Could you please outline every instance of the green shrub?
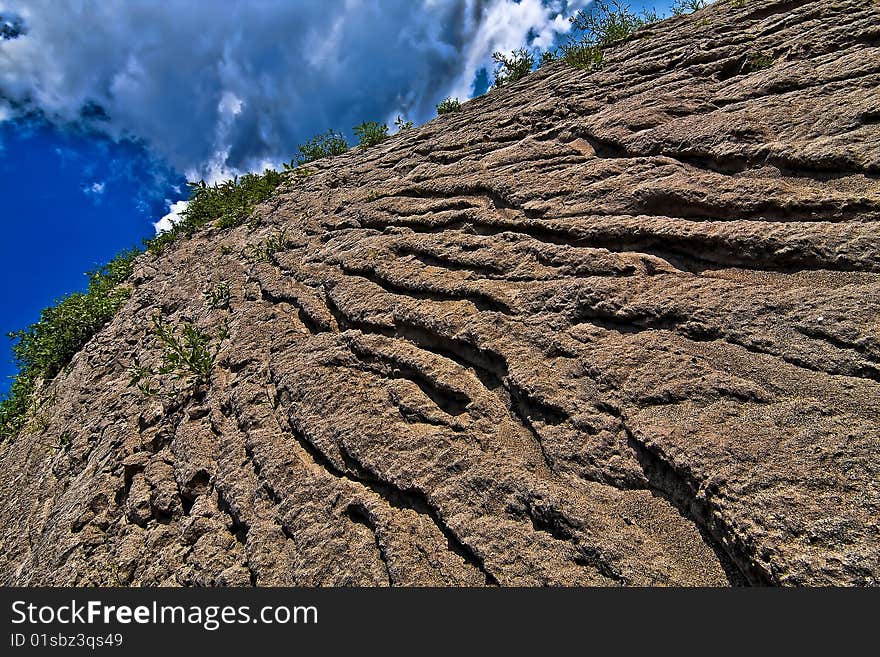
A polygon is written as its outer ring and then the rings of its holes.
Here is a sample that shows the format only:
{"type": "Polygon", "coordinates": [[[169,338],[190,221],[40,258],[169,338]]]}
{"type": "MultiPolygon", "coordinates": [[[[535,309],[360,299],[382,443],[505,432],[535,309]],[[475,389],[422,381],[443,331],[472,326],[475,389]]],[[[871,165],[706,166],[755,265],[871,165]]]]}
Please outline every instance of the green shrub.
{"type": "Polygon", "coordinates": [[[128,387],[136,387],[145,396],[155,396],[159,391],[158,387],[154,386],[152,379],[154,374],[150,368],[142,365],[138,356],[136,355],[129,367],[129,380],[128,387]]]}
{"type": "Polygon", "coordinates": [[[100,328],[108,322],[129,295],[129,290],[121,286],[132,271],[136,250],[129,250],[120,254],[106,265],[88,273],[89,281],[87,292],[72,294],[42,311],[39,321],[26,329],[10,334],[16,342],[12,350],[18,365],[36,377],[47,379],[54,377],[100,328]]]}
{"type": "Polygon", "coordinates": [[[37,404],[35,398],[35,379],[20,371],[18,375],[13,381],[9,393],[0,403],[0,442],[13,439],[19,432],[28,419],[34,415],[37,409],[37,404]]]}
{"type": "Polygon", "coordinates": [[[365,122],[360,125],[353,128],[355,134],[358,138],[360,147],[364,148],[376,145],[388,138],[388,128],[387,124],[370,121],[371,122],[365,122]]]}
{"type": "Polygon", "coordinates": [[[497,88],[513,83],[521,79],[530,73],[535,68],[535,59],[534,55],[525,49],[520,48],[507,55],[500,52],[493,53],[492,58],[497,63],[493,86],[497,88]]]}
{"type": "Polygon", "coordinates": [[[550,50],[542,52],[539,62],[539,68],[547,64],[560,60],[561,56],[557,50],[550,50]]]}
{"type": "Polygon", "coordinates": [[[299,154],[296,156],[294,161],[285,164],[285,169],[289,170],[316,160],[342,154],[349,150],[349,144],[343,134],[330,129],[325,133],[314,137],[298,147],[299,154]]]}
{"type": "Polygon", "coordinates": [[[665,14],[659,14],[655,9],[651,9],[643,8],[641,16],[641,20],[643,21],[643,25],[646,25],[657,22],[666,18],[665,14]]]}
{"type": "Polygon", "coordinates": [[[249,174],[209,186],[203,181],[188,184],[191,190],[187,208],[181,213],[185,216],[183,229],[193,228],[197,229],[214,221],[217,227],[226,228],[240,225],[246,221],[254,207],[259,203],[269,198],[283,180],[282,175],[275,170],[266,169],[263,174],[249,174]]]}
{"type": "Polygon", "coordinates": [[[228,309],[231,301],[231,290],[228,282],[224,281],[212,286],[203,292],[206,304],[210,309],[228,309]]]}
{"type": "Polygon", "coordinates": [[[573,40],[559,47],[562,54],[562,58],[566,63],[575,68],[586,70],[595,70],[601,68],[603,61],[603,54],[602,49],[598,46],[573,40]]]}
{"type": "Polygon", "coordinates": [[[647,11],[640,15],[632,11],[629,4],[625,4],[619,0],[596,0],[588,10],[580,10],[568,20],[581,35],[570,37],[568,42],[561,47],[562,57],[566,62],[575,67],[590,70],[600,68],[604,59],[604,50],[626,39],[641,27],[661,18],[656,12],[647,11]]]}
{"type": "Polygon", "coordinates": [[[459,111],[461,108],[461,102],[456,98],[448,97],[436,106],[438,115],[442,115],[459,111]]]}
{"type": "Polygon", "coordinates": [[[398,115],[394,123],[394,124],[398,131],[402,131],[406,130],[411,129],[414,125],[413,121],[405,120],[402,116],[398,115]]]}
{"type": "Polygon", "coordinates": [[[283,180],[283,174],[271,169],[267,169],[261,174],[247,174],[224,182],[207,185],[204,180],[197,182],[188,182],[190,195],[186,209],[181,214],[183,218],[169,230],[158,235],[145,243],[148,249],[154,253],[159,253],[171,242],[181,236],[190,236],[203,227],[211,223],[220,228],[229,228],[243,224],[249,217],[254,207],[269,198],[283,180]]]}
{"type": "Polygon", "coordinates": [[[223,342],[228,336],[228,327],[222,326],[216,340],[189,322],[185,322],[179,331],[160,317],[154,317],[153,331],[163,345],[163,363],[159,370],[159,374],[172,374],[179,378],[189,377],[193,385],[205,384],[209,382],[215,361],[223,342]]]}
{"type": "Polygon", "coordinates": [[[629,4],[625,4],[619,0],[595,0],[590,10],[580,10],[569,19],[573,27],[581,31],[590,42],[601,47],[606,47],[625,40],[640,27],[647,24],[648,20],[631,11],[629,4]]]}
{"type": "Polygon", "coordinates": [[[672,14],[675,16],[687,15],[704,8],[709,4],[709,0],[674,0],[671,7],[672,14]]]}
{"type": "Polygon", "coordinates": [[[139,364],[138,358],[134,360],[129,370],[130,374],[129,386],[135,385],[143,392],[154,393],[155,389],[151,387],[150,378],[154,375],[171,375],[176,379],[187,379],[192,388],[208,384],[218,354],[228,335],[228,325],[225,321],[220,327],[217,336],[212,336],[197,328],[192,322],[185,322],[180,326],[175,326],[160,316],[153,316],[152,334],[159,340],[162,350],[162,364],[155,373],[139,364]]]}
{"type": "MultiPolygon", "coordinates": [[[[7,395],[0,402],[0,442],[12,439],[35,413],[40,404],[38,382],[51,380],[68,364],[73,357],[114,315],[129,295],[129,290],[121,285],[130,275],[138,250],[134,249],[120,254],[105,266],[88,273],[89,281],[87,292],[71,294],[41,312],[38,322],[25,329],[9,334],[15,342],[12,349],[19,370],[7,395]]],[[[182,235],[188,236],[212,222],[219,228],[236,226],[247,220],[255,205],[269,198],[284,178],[281,173],[268,169],[262,174],[248,174],[223,183],[208,186],[204,181],[188,183],[191,197],[181,219],[173,228],[145,241],[146,248],[153,253],[161,252],[168,244],[182,235]]],[[[219,296],[209,303],[222,303],[223,292],[214,290],[219,296]]],[[[268,252],[277,245],[271,243],[263,246],[268,252]]]]}
{"type": "Polygon", "coordinates": [[[749,55],[743,65],[741,71],[743,73],[748,73],[768,69],[774,64],[774,58],[770,54],[762,52],[756,52],[749,55]]]}
{"type": "Polygon", "coordinates": [[[129,290],[121,285],[131,273],[138,250],[128,250],[115,257],[110,263],[88,273],[89,283],[86,293],[77,292],[61,299],[54,305],[43,310],[38,321],[26,329],[9,334],[14,341],[12,351],[19,370],[8,395],[0,403],[0,441],[11,439],[33,414],[37,402],[34,398],[38,380],[48,381],[56,376],[97,332],[106,325],[129,296],[129,290]]]}

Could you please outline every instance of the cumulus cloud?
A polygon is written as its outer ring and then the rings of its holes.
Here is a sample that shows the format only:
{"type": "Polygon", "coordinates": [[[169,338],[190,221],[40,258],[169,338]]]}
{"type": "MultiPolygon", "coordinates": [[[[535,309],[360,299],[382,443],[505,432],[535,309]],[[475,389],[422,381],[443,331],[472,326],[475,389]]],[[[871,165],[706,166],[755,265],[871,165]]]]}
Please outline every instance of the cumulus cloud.
{"type": "Polygon", "coordinates": [[[171,230],[175,224],[179,222],[183,218],[181,213],[187,208],[188,202],[182,200],[173,203],[166,199],[166,203],[169,211],[159,221],[154,223],[154,227],[157,234],[171,230]]]}
{"type": "Polygon", "coordinates": [[[487,62],[495,51],[508,52],[524,46],[534,50],[545,50],[553,48],[560,36],[568,33],[572,27],[567,19],[568,11],[572,11],[589,3],[542,2],[538,0],[523,0],[517,3],[505,2],[491,3],[482,10],[480,22],[462,52],[463,65],[448,95],[466,99],[472,95],[475,76],[480,69],[487,67],[487,62]]]}
{"type": "Polygon", "coordinates": [[[17,38],[0,40],[0,121],[14,112],[37,110],[56,123],[81,125],[119,139],[137,139],[189,177],[219,178],[291,158],[297,144],[329,128],[347,130],[364,120],[391,121],[399,113],[419,123],[434,116],[434,105],[448,95],[470,97],[475,74],[491,65],[491,52],[525,46],[540,49],[548,47],[570,29],[566,16],[590,0],[386,0],[380,3],[363,0],[264,0],[257,2],[230,1],[217,6],[186,0],[151,0],[59,2],[52,0],[0,0],[0,15],[16,16],[17,38]]]}

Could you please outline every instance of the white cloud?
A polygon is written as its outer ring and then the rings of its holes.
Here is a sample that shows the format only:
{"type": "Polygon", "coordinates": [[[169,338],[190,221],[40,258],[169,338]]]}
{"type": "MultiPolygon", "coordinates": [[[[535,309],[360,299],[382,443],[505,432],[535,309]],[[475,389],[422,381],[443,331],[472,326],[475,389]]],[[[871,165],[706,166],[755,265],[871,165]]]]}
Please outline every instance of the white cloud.
{"type": "MultiPolygon", "coordinates": [[[[479,26],[463,52],[464,65],[449,95],[460,98],[471,96],[474,77],[481,68],[488,67],[493,51],[507,52],[526,46],[533,50],[546,50],[552,47],[559,37],[568,33],[572,27],[563,12],[562,2],[542,2],[538,0],[521,0],[521,2],[493,2],[483,8],[479,26]],[[532,37],[531,42],[527,43],[528,36],[532,37]]],[[[589,0],[571,2],[566,5],[570,13],[589,4],[589,0]]]]}
{"type": "Polygon", "coordinates": [[[169,212],[158,221],[154,223],[154,227],[157,234],[171,230],[172,227],[182,219],[181,212],[185,210],[188,205],[186,201],[180,201],[173,203],[167,201],[169,212]]]}
{"type": "Polygon", "coordinates": [[[233,93],[229,91],[224,91],[218,106],[218,112],[220,116],[229,119],[233,118],[241,113],[244,101],[233,93]]]}
{"type": "Polygon", "coordinates": [[[100,200],[105,190],[105,182],[101,181],[97,181],[89,184],[83,184],[81,188],[84,194],[96,203],[100,203],[100,200]]]}
{"type": "MultiPolygon", "coordinates": [[[[190,0],[151,0],[58,2],[54,0],[0,0],[4,8],[21,17],[27,32],[0,47],[0,96],[25,110],[38,109],[58,123],[84,123],[115,138],[137,138],[179,170],[195,178],[215,180],[271,162],[290,160],[298,143],[330,128],[348,131],[363,120],[381,120],[401,114],[419,123],[433,117],[435,104],[448,95],[468,97],[474,74],[491,64],[491,52],[527,45],[545,49],[570,26],[561,15],[588,4],[588,0],[384,0],[380,3],[351,0],[264,0],[254,3],[224,3],[221,11],[190,0]]],[[[0,120],[10,111],[0,105],[0,120]]]]}

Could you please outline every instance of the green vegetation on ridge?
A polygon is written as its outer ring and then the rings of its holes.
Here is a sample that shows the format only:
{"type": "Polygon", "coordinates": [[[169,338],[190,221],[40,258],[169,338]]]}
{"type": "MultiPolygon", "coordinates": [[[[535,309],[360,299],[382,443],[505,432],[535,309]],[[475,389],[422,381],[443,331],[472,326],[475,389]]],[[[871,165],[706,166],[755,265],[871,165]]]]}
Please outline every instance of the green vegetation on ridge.
{"type": "Polygon", "coordinates": [[[343,134],[330,129],[325,133],[316,136],[298,147],[299,153],[292,162],[284,164],[285,170],[290,170],[316,160],[341,154],[349,150],[349,144],[343,134]]]}
{"type": "Polygon", "coordinates": [[[204,180],[197,182],[188,182],[190,195],[186,209],[181,214],[183,218],[169,230],[161,233],[145,243],[148,250],[158,254],[168,244],[181,236],[190,236],[200,229],[212,223],[219,228],[229,228],[244,224],[255,206],[269,198],[283,180],[283,174],[271,169],[266,169],[263,174],[249,174],[211,185],[206,184],[204,180]]]}
{"type": "Polygon", "coordinates": [[[86,293],[77,292],[61,299],[54,305],[42,310],[39,321],[25,329],[9,334],[15,342],[12,349],[19,371],[6,398],[0,401],[0,441],[12,438],[35,412],[39,403],[37,394],[40,381],[52,380],[73,357],[114,315],[128,297],[130,291],[123,284],[131,273],[137,250],[129,250],[118,255],[110,263],[89,273],[89,284],[86,293]]]}
{"type": "MultiPolygon", "coordinates": [[[[0,400],[0,442],[12,439],[38,410],[41,386],[55,377],[96,333],[108,323],[129,296],[131,290],[124,285],[133,268],[133,260],[143,251],[132,249],[120,254],[106,265],[90,273],[87,291],[70,294],[43,310],[38,321],[26,329],[11,333],[18,372],[6,397],[0,400]]],[[[342,154],[350,148],[342,133],[329,130],[298,147],[299,155],[290,163],[285,164],[285,173],[267,169],[261,174],[250,173],[221,183],[189,182],[189,198],[180,220],[169,229],[144,242],[145,250],[157,256],[171,243],[181,237],[189,237],[209,225],[222,229],[243,225],[249,219],[255,206],[271,197],[289,171],[301,171],[301,165],[323,158],[342,154]]],[[[366,121],[354,129],[363,148],[374,145],[389,137],[387,125],[366,121]]],[[[283,232],[279,235],[272,235],[249,254],[256,259],[264,259],[283,246],[286,238],[283,232]]],[[[204,341],[191,327],[183,332],[181,346],[195,350],[194,359],[204,365],[208,360],[195,358],[203,351],[204,341]]],[[[206,292],[209,303],[216,308],[228,305],[228,288],[221,287],[206,292]]],[[[160,336],[169,349],[174,334],[162,329],[160,336]]],[[[396,124],[399,130],[409,129],[413,124],[400,118],[396,124]]],[[[203,367],[197,374],[200,382],[206,377],[203,367]]],[[[184,366],[189,361],[181,356],[184,366]]]]}
{"type": "MultiPolygon", "coordinates": [[[[639,29],[666,18],[655,10],[644,10],[640,13],[634,12],[629,4],[619,0],[595,0],[588,9],[580,10],[568,19],[573,27],[573,35],[557,49],[542,53],[540,65],[560,60],[564,61],[572,67],[592,71],[603,67],[605,50],[626,40],[639,29]]],[[[514,52],[509,56],[498,53],[492,56],[500,65],[496,73],[495,86],[500,86],[525,76],[534,68],[534,58],[527,58],[528,53],[522,49],[514,52]],[[525,69],[530,60],[530,65],[525,69]]],[[[674,0],[671,8],[672,16],[685,15],[704,8],[709,5],[709,0],[674,0]]]]}
{"type": "Polygon", "coordinates": [[[376,145],[388,138],[388,128],[387,124],[373,121],[369,121],[353,128],[355,134],[358,138],[359,142],[359,147],[364,148],[376,145]]]}
{"type": "Polygon", "coordinates": [[[448,97],[436,106],[437,114],[440,115],[456,112],[461,109],[461,102],[456,98],[448,97]]]}
{"type": "MultiPolygon", "coordinates": [[[[8,394],[0,402],[0,442],[12,439],[30,418],[35,416],[40,405],[41,382],[48,382],[58,374],[94,335],[110,321],[128,297],[131,291],[125,284],[133,269],[134,259],[142,252],[136,248],[120,254],[106,265],[89,273],[88,291],[70,294],[43,310],[38,321],[26,329],[12,333],[14,356],[19,369],[8,394]]],[[[269,198],[283,179],[283,175],[268,168],[263,174],[248,174],[219,184],[207,185],[204,181],[189,183],[190,197],[182,220],[166,231],[145,242],[146,250],[157,255],[170,243],[181,236],[189,236],[209,224],[224,228],[240,225],[248,219],[255,205],[269,198]]]]}
{"type": "Polygon", "coordinates": [[[507,55],[500,52],[493,53],[492,57],[496,64],[495,77],[493,86],[497,88],[513,83],[523,78],[531,72],[535,65],[535,58],[533,54],[526,49],[520,48],[507,55]]]}

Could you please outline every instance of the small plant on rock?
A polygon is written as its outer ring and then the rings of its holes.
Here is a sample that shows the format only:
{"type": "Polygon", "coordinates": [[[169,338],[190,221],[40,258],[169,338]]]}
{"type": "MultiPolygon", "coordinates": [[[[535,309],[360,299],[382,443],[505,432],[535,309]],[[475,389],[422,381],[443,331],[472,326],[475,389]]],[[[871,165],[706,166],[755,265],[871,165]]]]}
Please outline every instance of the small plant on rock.
{"type": "Polygon", "coordinates": [[[413,121],[407,120],[398,115],[394,123],[394,124],[398,131],[402,131],[407,130],[413,128],[414,124],[413,121]]]}
{"type": "Polygon", "coordinates": [[[561,56],[558,50],[549,50],[543,52],[539,61],[539,67],[541,67],[561,59],[561,56]]]}
{"type": "Polygon", "coordinates": [[[774,58],[768,53],[759,52],[750,54],[743,65],[742,69],[742,73],[748,73],[768,69],[774,64],[774,58]]]}
{"type": "Polygon", "coordinates": [[[461,108],[461,103],[458,98],[448,97],[442,101],[436,107],[438,115],[442,115],[459,111],[461,108]]]}
{"type": "Polygon", "coordinates": [[[353,128],[355,134],[358,138],[360,147],[364,148],[376,145],[388,138],[388,128],[387,124],[370,121],[371,122],[365,122],[360,125],[353,128]]]}
{"type": "Polygon", "coordinates": [[[495,72],[494,87],[499,88],[505,85],[513,83],[521,79],[530,73],[535,68],[535,59],[534,55],[525,49],[521,48],[513,51],[509,55],[499,52],[493,53],[492,58],[497,64],[495,72]]]}
{"type": "Polygon", "coordinates": [[[671,7],[672,15],[677,16],[691,14],[708,6],[710,0],[674,0],[671,7]]]}
{"type": "Polygon", "coordinates": [[[646,12],[640,15],[632,11],[629,5],[617,0],[596,0],[588,10],[580,10],[569,19],[573,26],[580,34],[578,38],[572,37],[561,48],[564,60],[574,67],[594,71],[602,66],[604,59],[604,50],[625,40],[639,28],[661,18],[654,12],[646,12]]]}
{"type": "Polygon", "coordinates": [[[298,147],[299,154],[289,163],[285,163],[284,168],[290,170],[316,160],[341,154],[349,151],[349,144],[343,134],[330,129],[326,133],[318,135],[298,147]]]}
{"type": "Polygon", "coordinates": [[[255,262],[266,261],[270,261],[274,254],[285,250],[289,247],[291,242],[287,234],[286,228],[281,228],[256,244],[249,245],[245,247],[244,254],[246,258],[255,262]]]}
{"type": "Polygon", "coordinates": [[[230,304],[231,296],[230,286],[228,282],[224,281],[208,288],[203,293],[207,306],[212,309],[228,309],[230,304]]]}
{"type": "Polygon", "coordinates": [[[72,447],[74,435],[73,431],[68,429],[63,431],[59,437],[58,450],[63,452],[68,453],[72,447]]]}
{"type": "Polygon", "coordinates": [[[128,369],[129,378],[128,387],[136,387],[142,395],[149,397],[156,395],[159,391],[152,381],[154,374],[151,369],[141,364],[139,357],[135,355],[128,369]]]}
{"type": "Polygon", "coordinates": [[[216,358],[228,334],[228,326],[225,322],[221,325],[216,338],[200,330],[192,322],[185,322],[178,328],[160,316],[154,316],[152,332],[158,339],[163,349],[162,364],[156,373],[160,375],[172,375],[177,379],[188,379],[192,387],[209,384],[216,358]]]}
{"type": "MultiPolygon", "coordinates": [[[[162,351],[161,363],[157,369],[143,365],[138,356],[134,357],[129,368],[129,387],[136,387],[144,396],[154,396],[160,392],[159,382],[155,379],[170,375],[175,382],[184,379],[192,389],[209,384],[217,356],[229,334],[228,320],[224,320],[220,325],[216,335],[211,335],[195,326],[192,322],[186,321],[179,325],[175,325],[157,314],[152,319],[152,326],[150,332],[158,341],[162,351]]],[[[171,393],[175,395],[178,391],[175,384],[171,393]]]]}

